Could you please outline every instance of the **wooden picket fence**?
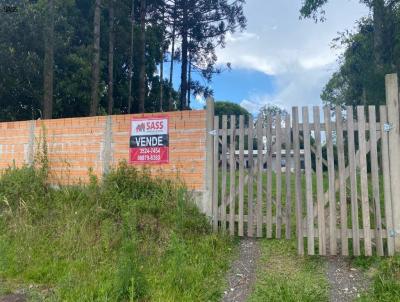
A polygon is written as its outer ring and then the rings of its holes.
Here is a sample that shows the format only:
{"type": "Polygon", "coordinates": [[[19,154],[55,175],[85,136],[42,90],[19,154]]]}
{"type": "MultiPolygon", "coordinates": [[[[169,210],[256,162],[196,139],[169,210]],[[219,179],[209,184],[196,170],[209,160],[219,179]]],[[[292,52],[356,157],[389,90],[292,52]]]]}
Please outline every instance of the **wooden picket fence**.
{"type": "Polygon", "coordinates": [[[336,255],[392,255],[398,250],[399,191],[400,183],[396,181],[400,168],[400,153],[394,154],[400,143],[397,77],[387,76],[387,104],[378,108],[374,106],[325,108],[316,107],[310,112],[308,107],[293,107],[291,114],[271,116],[253,121],[253,117],[231,116],[214,117],[214,129],[209,133],[213,136],[212,203],[213,228],[233,235],[254,237],[281,238],[289,239],[296,235],[299,255],[309,254],[336,255]]]}

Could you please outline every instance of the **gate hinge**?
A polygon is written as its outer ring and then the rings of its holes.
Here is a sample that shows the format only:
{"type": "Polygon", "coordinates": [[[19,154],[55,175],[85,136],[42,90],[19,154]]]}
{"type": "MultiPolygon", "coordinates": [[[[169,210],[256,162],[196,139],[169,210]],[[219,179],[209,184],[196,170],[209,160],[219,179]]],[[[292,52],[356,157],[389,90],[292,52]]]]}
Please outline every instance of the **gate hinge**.
{"type": "Polygon", "coordinates": [[[397,237],[395,236],[400,235],[400,231],[399,230],[391,229],[390,228],[389,232],[388,232],[390,237],[397,237]]]}
{"type": "Polygon", "coordinates": [[[209,132],[210,135],[215,136],[217,135],[217,130],[213,130],[209,132]]]}
{"type": "Polygon", "coordinates": [[[385,123],[384,126],[384,130],[385,132],[389,132],[394,128],[392,124],[390,123],[385,123]]]}

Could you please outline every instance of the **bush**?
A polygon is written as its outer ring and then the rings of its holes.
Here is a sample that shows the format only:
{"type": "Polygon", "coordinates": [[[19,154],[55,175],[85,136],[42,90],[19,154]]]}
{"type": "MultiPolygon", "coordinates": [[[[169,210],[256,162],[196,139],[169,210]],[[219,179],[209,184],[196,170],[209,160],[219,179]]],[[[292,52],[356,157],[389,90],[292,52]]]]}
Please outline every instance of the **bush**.
{"type": "Polygon", "coordinates": [[[19,169],[9,168],[0,179],[0,278],[15,280],[19,284],[35,284],[37,289],[32,293],[46,299],[69,301],[144,301],[160,299],[167,301],[217,300],[221,289],[222,275],[229,261],[229,245],[233,245],[229,239],[212,234],[206,217],[199,212],[182,184],[162,179],[153,179],[147,171],[141,172],[124,163],[107,175],[101,182],[92,176],[90,184],[57,188],[48,187],[46,175],[43,170],[27,167],[19,169]]]}

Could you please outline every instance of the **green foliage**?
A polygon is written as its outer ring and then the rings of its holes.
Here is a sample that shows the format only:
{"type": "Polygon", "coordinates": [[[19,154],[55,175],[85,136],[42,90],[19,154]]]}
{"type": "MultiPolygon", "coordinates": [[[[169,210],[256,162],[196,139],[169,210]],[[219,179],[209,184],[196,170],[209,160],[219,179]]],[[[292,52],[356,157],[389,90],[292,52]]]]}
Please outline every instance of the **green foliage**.
{"type": "Polygon", "coordinates": [[[358,31],[354,34],[344,34],[336,40],[337,42],[345,46],[346,49],[341,60],[342,62],[339,71],[335,72],[325,87],[321,95],[322,100],[328,104],[341,106],[346,105],[350,106],[365,105],[379,105],[385,103],[385,94],[384,77],[386,73],[394,72],[390,62],[382,68],[373,63],[375,59],[374,46],[374,27],[371,20],[367,19],[361,21],[358,26],[358,31]]]}
{"type": "Polygon", "coordinates": [[[369,272],[373,277],[371,289],[356,301],[379,301],[384,302],[395,301],[399,301],[400,293],[400,256],[398,255],[389,258],[373,257],[359,257],[353,259],[353,263],[358,266],[369,272]]]}
{"type": "Polygon", "coordinates": [[[318,19],[319,21],[323,21],[325,20],[324,15],[325,15],[325,11],[323,10],[323,6],[329,1],[327,0],[304,0],[300,11],[302,17],[307,18],[313,18],[317,23],[318,19]]]}
{"type": "MultiPolygon", "coordinates": [[[[146,112],[159,111],[161,85],[164,92],[163,110],[167,110],[169,97],[175,104],[180,96],[170,82],[160,78],[157,71],[168,56],[164,55],[172,42],[172,23],[176,24],[175,40],[181,40],[184,27],[190,42],[186,55],[190,57],[191,71],[202,76],[206,82],[210,82],[213,75],[222,71],[216,67],[217,58],[215,52],[216,46],[224,46],[224,39],[226,34],[245,27],[246,21],[243,12],[244,1],[212,0],[170,1],[146,0],[145,51],[145,97],[144,108],[146,112]],[[182,22],[183,7],[187,5],[190,9],[187,22],[182,22]]],[[[6,13],[0,8],[0,100],[0,117],[1,121],[35,119],[42,117],[43,83],[43,64],[45,49],[44,37],[46,32],[47,0],[21,0],[17,2],[17,13],[6,13]]],[[[54,69],[53,118],[88,116],[91,100],[91,79],[92,73],[94,0],[54,0],[54,69]]],[[[140,0],[119,0],[115,6],[114,85],[114,113],[127,113],[128,93],[132,16],[136,23],[133,28],[132,112],[138,112],[141,58],[140,19],[140,0]],[[132,3],[134,7],[131,17],[132,3]]],[[[108,81],[108,67],[109,19],[108,1],[102,1],[100,35],[100,70],[99,93],[100,97],[99,114],[105,114],[107,107],[108,81]]],[[[201,82],[192,80],[188,85],[192,93],[206,95],[213,92],[201,82]]],[[[180,49],[175,49],[175,54],[168,55],[179,61],[183,54],[180,49]]]]}
{"type": "Polygon", "coordinates": [[[46,301],[147,301],[152,300],[175,301],[217,301],[220,295],[222,275],[227,268],[232,244],[230,240],[212,233],[206,218],[200,214],[182,185],[163,179],[154,179],[146,172],[141,172],[123,163],[100,182],[92,175],[90,184],[56,189],[48,186],[46,175],[33,167],[9,168],[0,179],[0,277],[4,282],[0,294],[13,289],[24,289],[33,284],[28,291],[31,298],[36,297],[46,301]]]}
{"type": "Polygon", "coordinates": [[[235,103],[227,101],[216,101],[215,104],[214,111],[215,109],[215,115],[221,116],[224,115],[229,115],[227,116],[233,115],[238,116],[242,115],[247,116],[251,114],[246,110],[246,109],[235,103]]]}
{"type": "Polygon", "coordinates": [[[231,115],[235,115],[236,117],[236,123],[238,127],[239,122],[238,118],[240,115],[244,115],[245,119],[245,125],[248,125],[248,120],[250,115],[251,115],[246,109],[235,103],[227,101],[219,101],[215,102],[215,108],[214,106],[215,115],[220,117],[220,121],[222,117],[222,115],[227,115],[229,119],[231,115]]]}
{"type": "MultiPolygon", "coordinates": [[[[0,71],[2,75],[0,79],[0,120],[21,120],[41,117],[43,93],[43,69],[44,47],[43,31],[46,12],[45,0],[32,1],[28,0],[22,0],[17,2],[17,13],[8,13],[0,12],[0,71]]],[[[72,0],[54,0],[55,6],[55,24],[54,91],[54,112],[53,117],[71,117],[88,115],[91,98],[91,73],[92,57],[93,13],[94,1],[72,0]]],[[[116,29],[114,64],[114,95],[114,113],[126,113],[127,109],[128,89],[128,70],[127,65],[129,61],[130,23],[131,0],[120,0],[115,7],[116,29]]],[[[159,53],[160,45],[159,29],[156,22],[149,18],[151,25],[146,28],[146,77],[148,90],[146,94],[145,110],[150,112],[155,110],[156,101],[154,97],[159,92],[159,78],[156,74],[157,66],[161,61],[159,53]]],[[[108,12],[106,3],[102,10],[101,21],[100,94],[101,98],[100,111],[104,113],[107,106],[107,87],[106,83],[108,59],[106,49],[108,49],[108,12]]],[[[134,34],[133,75],[133,86],[134,104],[137,104],[139,76],[138,71],[139,61],[138,52],[139,30],[137,27],[134,34]]],[[[135,1],[136,8],[135,15],[138,20],[139,9],[139,1],[135,1]]],[[[168,84],[164,83],[167,96],[171,88],[168,84]]],[[[154,6],[157,1],[149,1],[149,9],[154,6]]],[[[171,96],[178,97],[174,91],[171,96]]]]}
{"type": "Polygon", "coordinates": [[[265,128],[268,124],[268,119],[271,119],[272,126],[275,127],[277,117],[280,116],[282,125],[288,113],[286,110],[276,105],[272,104],[266,104],[259,110],[258,119],[261,119],[265,128]]]}
{"type": "MultiPolygon", "coordinates": [[[[340,58],[341,65],[338,71],[334,73],[322,92],[321,97],[324,102],[331,105],[347,106],[366,105],[379,105],[385,103],[385,90],[384,75],[390,73],[398,73],[400,69],[399,52],[399,35],[400,9],[398,0],[391,1],[379,0],[361,0],[371,11],[370,16],[357,21],[358,26],[355,32],[347,31],[334,40],[334,47],[344,48],[345,52],[340,58]]],[[[305,0],[300,11],[301,16],[305,18],[312,18],[316,21],[325,21],[325,12],[322,8],[329,0],[305,0]]]]}

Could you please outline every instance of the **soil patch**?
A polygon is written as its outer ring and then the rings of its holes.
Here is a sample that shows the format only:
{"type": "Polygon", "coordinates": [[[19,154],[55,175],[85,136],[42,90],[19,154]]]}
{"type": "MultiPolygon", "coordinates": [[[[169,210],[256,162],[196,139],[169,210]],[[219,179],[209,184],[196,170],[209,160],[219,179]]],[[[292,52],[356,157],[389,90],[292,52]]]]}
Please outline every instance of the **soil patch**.
{"type": "Polygon", "coordinates": [[[222,300],[224,302],[244,302],[248,298],[256,279],[256,275],[257,263],[260,256],[260,246],[256,239],[245,238],[240,241],[238,258],[233,262],[232,266],[227,275],[228,287],[225,291],[222,300]]]}
{"type": "Polygon", "coordinates": [[[330,302],[345,302],[352,301],[357,298],[361,296],[362,293],[368,290],[370,283],[369,278],[359,269],[351,266],[350,262],[346,258],[342,257],[331,257],[327,259],[327,276],[329,280],[330,286],[330,302]]]}

